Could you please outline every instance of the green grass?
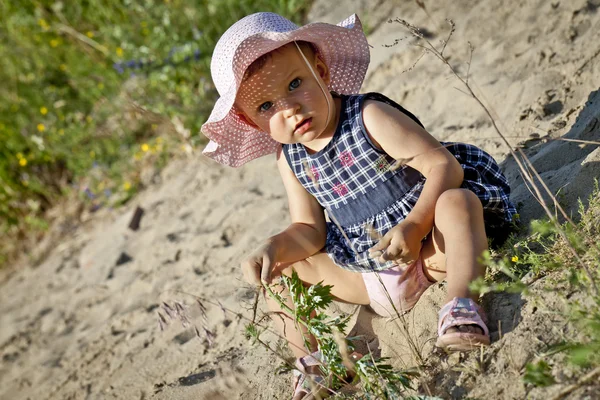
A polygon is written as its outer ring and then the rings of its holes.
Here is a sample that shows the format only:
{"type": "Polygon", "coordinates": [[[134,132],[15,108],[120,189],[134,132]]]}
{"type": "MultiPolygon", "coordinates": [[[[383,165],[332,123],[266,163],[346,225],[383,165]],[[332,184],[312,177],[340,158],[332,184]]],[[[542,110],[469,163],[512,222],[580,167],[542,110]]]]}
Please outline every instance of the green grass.
{"type": "Polygon", "coordinates": [[[45,212],[70,192],[77,191],[81,199],[91,203],[91,207],[116,206],[128,200],[141,185],[140,171],[151,166],[158,169],[179,153],[190,150],[204,142],[198,130],[207,117],[217,96],[210,77],[210,57],[217,39],[230,25],[243,16],[258,11],[274,11],[299,23],[309,2],[300,0],[204,0],[193,2],[178,0],[92,0],[81,2],[11,0],[0,2],[0,36],[3,44],[0,48],[0,145],[0,233],[14,242],[11,246],[3,245],[0,249],[0,266],[15,248],[17,239],[40,232],[47,228],[45,212]]]}
{"type": "MultiPolygon", "coordinates": [[[[539,220],[532,221],[528,234],[521,234],[511,238],[503,247],[495,258],[487,258],[491,273],[486,280],[479,280],[473,284],[473,288],[480,292],[501,291],[526,292],[531,296],[528,283],[539,278],[545,278],[541,290],[564,300],[567,309],[560,315],[565,324],[571,327],[557,343],[550,345],[547,354],[551,355],[559,353],[564,354],[570,366],[583,372],[588,369],[600,367],[600,295],[597,290],[600,280],[600,189],[596,181],[595,189],[589,198],[587,206],[580,202],[578,221],[572,225],[567,223],[560,225],[568,239],[568,243],[560,237],[555,221],[539,220]],[[578,263],[572,252],[575,251],[583,264],[578,263]]],[[[523,378],[524,382],[539,386],[547,386],[554,383],[548,363],[543,359],[527,365],[523,378]]]]}

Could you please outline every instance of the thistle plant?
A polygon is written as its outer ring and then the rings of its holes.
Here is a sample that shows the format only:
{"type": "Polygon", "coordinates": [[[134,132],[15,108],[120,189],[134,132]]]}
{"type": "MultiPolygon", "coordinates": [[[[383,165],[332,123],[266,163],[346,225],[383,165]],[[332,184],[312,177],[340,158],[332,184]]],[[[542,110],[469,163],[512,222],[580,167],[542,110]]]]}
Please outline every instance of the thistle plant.
{"type": "MultiPolygon", "coordinates": [[[[323,312],[332,301],[331,290],[332,286],[319,283],[306,288],[295,271],[291,277],[282,276],[282,283],[289,291],[291,299],[294,304],[294,309],[287,306],[282,295],[270,286],[265,286],[268,294],[279,303],[282,308],[292,316],[296,324],[303,324],[311,334],[316,338],[318,349],[322,356],[321,370],[325,376],[331,376],[333,385],[339,385],[347,373],[335,334],[343,333],[347,326],[350,316],[329,317],[323,312]]],[[[304,336],[305,347],[310,350],[310,340],[304,336]]]]}
{"type": "MultiPolygon", "coordinates": [[[[276,290],[271,286],[265,285],[265,289],[268,295],[275,300],[284,311],[293,318],[296,324],[305,326],[307,331],[315,337],[319,352],[322,354],[320,368],[324,376],[330,377],[333,388],[347,382],[345,377],[356,374],[355,383],[360,382],[367,398],[388,399],[400,398],[405,391],[411,388],[411,380],[417,376],[416,371],[397,371],[387,363],[388,358],[374,359],[372,354],[365,355],[354,364],[347,362],[351,359],[348,353],[353,349],[352,342],[343,336],[350,318],[349,314],[330,318],[324,312],[334,299],[331,293],[331,286],[320,283],[306,288],[295,271],[291,277],[282,276],[282,284],[287,288],[294,307],[289,307],[281,293],[276,290]]],[[[251,327],[247,330],[256,337],[260,332],[255,328],[251,327]]],[[[305,346],[310,352],[310,340],[305,336],[305,346]]]]}

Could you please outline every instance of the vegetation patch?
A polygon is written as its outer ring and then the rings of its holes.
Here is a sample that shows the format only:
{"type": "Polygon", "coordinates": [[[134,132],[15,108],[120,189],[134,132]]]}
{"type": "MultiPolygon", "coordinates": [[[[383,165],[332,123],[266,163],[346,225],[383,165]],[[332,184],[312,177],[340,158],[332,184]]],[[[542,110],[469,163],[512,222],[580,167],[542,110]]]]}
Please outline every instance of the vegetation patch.
{"type": "Polygon", "coordinates": [[[141,2],[128,0],[94,0],[83,2],[44,1],[4,2],[0,3],[0,37],[4,38],[0,52],[0,94],[3,100],[0,104],[0,232],[5,239],[0,247],[0,267],[23,248],[24,238],[38,235],[48,229],[49,219],[45,212],[68,195],[86,203],[92,211],[104,206],[117,206],[129,200],[170,158],[191,152],[204,140],[198,129],[208,116],[217,95],[210,78],[210,57],[220,34],[230,25],[245,15],[259,11],[273,11],[299,23],[307,7],[307,2],[302,0],[205,0],[193,3],[180,0],[149,0],[141,2]]]}

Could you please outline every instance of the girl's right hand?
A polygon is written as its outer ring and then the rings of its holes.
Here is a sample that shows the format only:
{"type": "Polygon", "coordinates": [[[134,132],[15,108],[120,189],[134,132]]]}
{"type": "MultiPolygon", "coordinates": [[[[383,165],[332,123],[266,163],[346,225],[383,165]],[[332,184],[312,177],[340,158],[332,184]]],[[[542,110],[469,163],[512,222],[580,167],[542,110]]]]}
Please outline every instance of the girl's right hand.
{"type": "Polygon", "coordinates": [[[276,263],[275,258],[276,251],[275,250],[275,246],[270,242],[266,242],[258,248],[245,260],[240,264],[246,281],[251,284],[259,286],[263,284],[260,282],[271,283],[271,272],[276,263]]]}

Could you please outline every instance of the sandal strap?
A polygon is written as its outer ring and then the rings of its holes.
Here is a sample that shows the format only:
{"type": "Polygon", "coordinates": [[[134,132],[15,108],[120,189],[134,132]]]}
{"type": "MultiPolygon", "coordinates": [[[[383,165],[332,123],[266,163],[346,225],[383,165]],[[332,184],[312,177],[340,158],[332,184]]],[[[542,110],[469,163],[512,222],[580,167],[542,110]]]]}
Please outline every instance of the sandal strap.
{"type": "Polygon", "coordinates": [[[296,368],[292,371],[294,378],[294,396],[300,392],[311,393],[312,389],[311,381],[315,386],[326,386],[325,378],[319,375],[307,373],[307,367],[316,366],[321,365],[321,360],[322,356],[320,352],[317,351],[297,359],[295,363],[296,368]]]}
{"type": "Polygon", "coordinates": [[[483,331],[485,336],[489,336],[489,329],[484,321],[485,315],[482,308],[475,303],[472,299],[455,297],[449,302],[443,306],[439,313],[438,332],[438,336],[442,336],[446,332],[448,328],[463,325],[478,325],[483,331]]]}
{"type": "Polygon", "coordinates": [[[298,370],[302,373],[306,373],[306,368],[308,367],[321,365],[321,361],[322,357],[321,353],[318,350],[312,353],[297,359],[295,365],[298,370]]]}
{"type": "Polygon", "coordinates": [[[312,392],[314,385],[318,388],[326,388],[325,378],[319,375],[309,374],[301,374],[298,378],[294,383],[294,396],[301,392],[304,392],[308,394],[312,392]]]}

